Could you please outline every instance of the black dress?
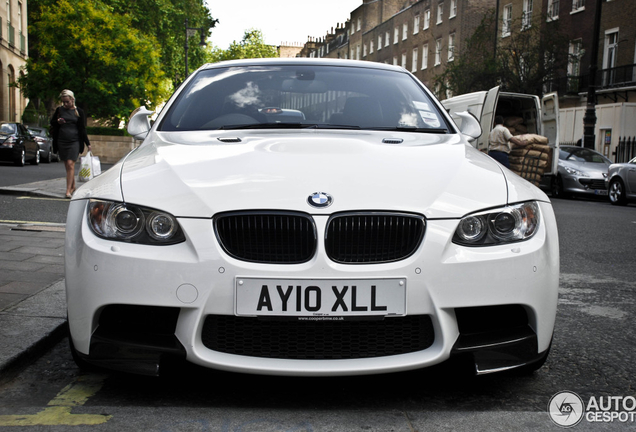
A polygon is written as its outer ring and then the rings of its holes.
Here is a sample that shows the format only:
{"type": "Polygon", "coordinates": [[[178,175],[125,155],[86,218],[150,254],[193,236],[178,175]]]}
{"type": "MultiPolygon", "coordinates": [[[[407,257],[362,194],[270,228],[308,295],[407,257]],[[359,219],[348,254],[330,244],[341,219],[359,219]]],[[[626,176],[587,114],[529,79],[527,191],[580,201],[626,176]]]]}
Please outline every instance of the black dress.
{"type": "Polygon", "coordinates": [[[57,151],[61,160],[71,160],[76,161],[81,153],[83,153],[85,145],[90,145],[85,126],[86,120],[83,111],[79,108],[67,109],[63,107],[58,107],[55,112],[51,120],[51,134],[53,138],[53,143],[54,151],[57,151]],[[57,120],[64,117],[65,123],[60,124],[57,120]]]}

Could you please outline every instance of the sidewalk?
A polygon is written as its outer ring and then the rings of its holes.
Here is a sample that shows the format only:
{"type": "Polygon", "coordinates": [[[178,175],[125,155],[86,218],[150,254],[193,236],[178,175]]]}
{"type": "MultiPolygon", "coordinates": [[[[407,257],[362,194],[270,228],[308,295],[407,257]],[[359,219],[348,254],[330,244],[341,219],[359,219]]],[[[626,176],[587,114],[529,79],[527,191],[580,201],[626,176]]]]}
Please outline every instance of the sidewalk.
{"type": "MultiPolygon", "coordinates": [[[[39,355],[51,345],[58,342],[66,333],[66,305],[64,285],[64,246],[65,226],[61,224],[36,225],[32,224],[0,224],[0,378],[10,370],[32,357],[39,355]]],[[[65,199],[65,178],[14,186],[0,187],[0,194],[16,194],[65,199]]]]}

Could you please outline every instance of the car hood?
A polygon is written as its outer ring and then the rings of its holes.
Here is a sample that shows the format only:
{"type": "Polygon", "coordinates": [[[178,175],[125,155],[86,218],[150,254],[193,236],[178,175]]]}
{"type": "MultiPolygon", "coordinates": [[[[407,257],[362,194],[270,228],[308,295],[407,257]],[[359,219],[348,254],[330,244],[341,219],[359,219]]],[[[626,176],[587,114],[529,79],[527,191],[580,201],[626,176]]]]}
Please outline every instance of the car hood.
{"type": "Polygon", "coordinates": [[[448,135],[367,131],[296,130],[256,131],[234,131],[170,132],[152,132],[143,144],[113,168],[80,188],[73,198],[96,198],[121,200],[167,211],[178,217],[210,217],[222,211],[257,209],[277,209],[322,214],[354,210],[383,210],[416,212],[431,218],[460,217],[471,212],[512,202],[534,199],[549,200],[541,191],[507,170],[489,157],[471,147],[457,133],[448,135]],[[308,198],[313,192],[323,192],[333,196],[333,204],[328,208],[314,208],[309,205],[308,198]],[[399,144],[383,143],[386,139],[404,141],[399,144]]]}
{"type": "Polygon", "coordinates": [[[605,174],[607,174],[610,164],[604,163],[598,163],[577,161],[563,160],[559,160],[559,164],[563,167],[569,167],[586,173],[592,176],[597,177],[601,177],[605,174]]]}

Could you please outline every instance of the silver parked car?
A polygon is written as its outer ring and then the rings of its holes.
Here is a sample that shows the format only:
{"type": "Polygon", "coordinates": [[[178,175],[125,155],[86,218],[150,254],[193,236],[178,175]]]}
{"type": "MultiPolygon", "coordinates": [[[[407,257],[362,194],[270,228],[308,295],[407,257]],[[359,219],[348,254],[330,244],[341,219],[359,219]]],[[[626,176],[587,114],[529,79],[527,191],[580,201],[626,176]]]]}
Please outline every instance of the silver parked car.
{"type": "Polygon", "coordinates": [[[607,190],[605,182],[607,177],[608,169],[612,162],[600,153],[590,149],[576,146],[561,146],[559,151],[558,174],[552,183],[552,196],[559,198],[566,198],[574,194],[581,195],[586,195],[607,196],[607,190]]]}
{"type": "Polygon", "coordinates": [[[606,182],[610,202],[615,205],[626,205],[628,201],[636,201],[636,158],[634,158],[626,163],[620,163],[612,164],[609,168],[608,174],[606,182]]]}

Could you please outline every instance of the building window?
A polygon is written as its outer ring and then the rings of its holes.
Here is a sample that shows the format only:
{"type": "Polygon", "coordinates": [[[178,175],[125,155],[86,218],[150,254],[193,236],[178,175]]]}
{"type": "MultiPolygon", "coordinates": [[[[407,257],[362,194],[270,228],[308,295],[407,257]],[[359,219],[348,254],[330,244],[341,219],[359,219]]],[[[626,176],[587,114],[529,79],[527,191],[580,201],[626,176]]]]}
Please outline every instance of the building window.
{"type": "Polygon", "coordinates": [[[357,45],[356,46],[356,58],[354,59],[359,60],[361,59],[360,53],[361,49],[361,48],[359,44],[357,45]]]}
{"type": "Polygon", "coordinates": [[[422,50],[422,67],[421,65],[422,70],[427,69],[428,59],[428,44],[424,44],[422,50]]]}
{"type": "Polygon", "coordinates": [[[372,54],[374,50],[374,42],[372,39],[369,43],[369,54],[372,54]]]}
{"type": "Polygon", "coordinates": [[[378,51],[382,49],[382,36],[381,33],[378,37],[378,51]]]}
{"type": "Polygon", "coordinates": [[[390,43],[390,34],[387,30],[385,33],[385,47],[388,47],[390,43]]]}
{"type": "Polygon", "coordinates": [[[558,19],[559,15],[559,12],[560,0],[548,0],[548,5],[547,20],[550,21],[558,19]]]}
{"type": "Polygon", "coordinates": [[[418,60],[418,49],[416,48],[414,48],[412,54],[412,65],[411,70],[414,74],[417,70],[418,60]]]}
{"type": "Polygon", "coordinates": [[[394,44],[397,44],[399,40],[399,28],[397,25],[394,29],[394,44]]]}
{"type": "Polygon", "coordinates": [[[357,20],[357,31],[360,31],[361,29],[361,20],[360,16],[357,20]]]}
{"type": "Polygon", "coordinates": [[[408,35],[408,25],[407,23],[403,23],[402,40],[406,40],[408,35]]]}
{"type": "Polygon", "coordinates": [[[454,60],[454,52],[455,48],[454,44],[455,40],[455,33],[453,33],[449,35],[448,49],[448,60],[449,62],[454,60]]]}
{"type": "Polygon", "coordinates": [[[585,0],[573,0],[572,3],[572,12],[577,12],[585,9],[585,0]]]}
{"type": "Polygon", "coordinates": [[[512,4],[507,4],[509,5],[504,6],[502,20],[502,37],[505,37],[510,36],[511,32],[512,10],[512,4]]]}
{"type": "Polygon", "coordinates": [[[402,63],[401,61],[401,66],[406,69],[407,57],[406,52],[402,53],[401,57],[402,63]]]}
{"type": "Polygon", "coordinates": [[[437,19],[436,24],[441,24],[443,19],[443,2],[441,2],[438,4],[437,11],[437,19]]]}
{"type": "Polygon", "coordinates": [[[418,13],[414,18],[414,23],[413,34],[417,34],[419,32],[420,20],[420,16],[418,13]]]}
{"type": "Polygon", "coordinates": [[[524,0],[523,3],[522,24],[522,28],[523,30],[531,28],[533,9],[533,0],[524,0]]]}
{"type": "Polygon", "coordinates": [[[424,24],[423,28],[424,30],[428,29],[430,25],[430,21],[431,13],[430,9],[427,9],[424,13],[424,24]]]}
{"type": "Polygon", "coordinates": [[[393,65],[397,66],[398,64],[398,60],[397,56],[394,56],[393,59],[393,65]]]}
{"type": "Polygon", "coordinates": [[[441,64],[441,55],[442,45],[442,41],[441,39],[437,39],[436,41],[435,56],[435,60],[434,65],[436,66],[441,64]]]}
{"type": "Polygon", "coordinates": [[[366,57],[367,55],[367,44],[364,44],[363,47],[363,57],[366,57]]]}
{"type": "Polygon", "coordinates": [[[450,5],[450,11],[449,18],[452,18],[456,16],[457,14],[457,0],[451,0],[450,5]]]}
{"type": "Polygon", "coordinates": [[[570,41],[569,48],[569,57],[567,69],[568,81],[568,91],[578,92],[578,80],[581,74],[580,66],[581,62],[582,52],[582,39],[570,41]]]}

